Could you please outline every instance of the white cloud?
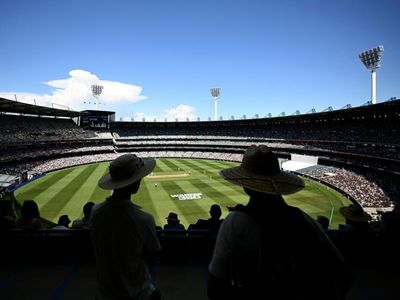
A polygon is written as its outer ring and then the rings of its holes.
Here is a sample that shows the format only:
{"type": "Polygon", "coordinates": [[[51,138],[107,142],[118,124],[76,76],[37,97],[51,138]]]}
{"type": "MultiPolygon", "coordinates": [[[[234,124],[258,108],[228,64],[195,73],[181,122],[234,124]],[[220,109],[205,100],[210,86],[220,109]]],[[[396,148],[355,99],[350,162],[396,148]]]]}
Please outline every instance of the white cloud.
{"type": "MultiPolygon", "coordinates": [[[[177,118],[180,121],[185,121],[189,118],[190,121],[194,121],[197,120],[197,116],[195,114],[196,109],[192,106],[183,104],[180,104],[174,108],[166,109],[165,114],[160,116],[154,115],[150,115],[143,112],[136,112],[133,117],[134,121],[142,122],[144,118],[145,122],[152,122],[156,120],[158,122],[164,122],[167,118],[167,121],[176,121],[177,118]]],[[[132,121],[132,116],[124,116],[117,119],[119,120],[128,121],[132,121]]]]}
{"type": "Polygon", "coordinates": [[[84,70],[77,69],[69,71],[69,78],[65,79],[53,80],[43,83],[55,89],[51,94],[40,94],[16,92],[0,92],[0,96],[9,99],[14,99],[14,95],[17,95],[18,101],[30,103],[34,103],[34,98],[37,105],[42,105],[49,106],[53,103],[69,107],[76,110],[87,109],[84,103],[89,101],[93,103],[93,98],[91,89],[91,85],[98,84],[104,87],[99,99],[100,103],[112,104],[119,102],[127,102],[134,103],[147,98],[141,95],[142,87],[130,84],[115,81],[101,80],[94,74],[84,70]]]}
{"type": "Polygon", "coordinates": [[[166,114],[165,117],[169,120],[174,120],[176,119],[181,120],[185,120],[189,117],[189,120],[194,120],[196,117],[195,113],[195,109],[193,106],[182,104],[181,104],[177,106],[177,107],[165,110],[166,114]]]}

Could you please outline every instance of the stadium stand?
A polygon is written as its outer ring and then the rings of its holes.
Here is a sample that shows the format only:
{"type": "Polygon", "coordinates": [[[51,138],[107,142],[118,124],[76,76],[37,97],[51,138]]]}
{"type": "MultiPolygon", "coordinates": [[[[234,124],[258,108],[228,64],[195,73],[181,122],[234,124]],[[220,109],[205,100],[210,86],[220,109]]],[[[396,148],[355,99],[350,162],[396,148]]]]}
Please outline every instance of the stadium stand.
{"type": "MultiPolygon", "coordinates": [[[[39,173],[74,165],[113,159],[116,153],[133,152],[146,156],[163,157],[184,157],[217,159],[239,161],[245,148],[252,144],[266,144],[283,159],[289,159],[291,155],[303,155],[318,157],[318,165],[330,166],[345,170],[335,179],[363,178],[365,189],[360,193],[356,193],[354,198],[362,204],[368,206],[388,205],[400,198],[398,189],[400,169],[399,149],[400,113],[400,101],[396,100],[369,106],[365,106],[342,110],[283,117],[240,120],[196,122],[114,122],[110,124],[110,131],[95,132],[90,130],[84,130],[73,122],[71,118],[80,115],[66,111],[54,110],[47,112],[52,117],[41,117],[0,114],[1,125],[0,173],[14,175],[24,170],[39,173]],[[367,201],[358,194],[372,194],[367,201]]],[[[19,113],[24,111],[32,113],[32,106],[19,103],[17,109],[19,113]]],[[[0,109],[13,111],[9,102],[4,103],[0,100],[0,109]]],[[[331,179],[331,183],[336,185],[346,193],[352,190],[331,179]]]]}
{"type": "MultiPolygon", "coordinates": [[[[272,118],[208,122],[113,122],[110,131],[97,132],[82,129],[71,119],[79,117],[79,113],[38,107],[0,98],[0,174],[6,174],[14,178],[26,169],[31,175],[75,165],[114,159],[119,153],[134,152],[143,157],[170,157],[203,158],[233,161],[241,161],[243,150],[251,144],[266,144],[278,154],[282,161],[288,161],[292,155],[306,155],[318,158],[318,164],[297,171],[338,189],[365,207],[387,207],[399,200],[400,172],[400,100],[355,108],[311,114],[272,118]]],[[[0,233],[2,244],[0,259],[5,266],[11,262],[25,263],[56,263],[89,264],[93,262],[93,253],[87,230],[51,231],[45,229],[36,231],[17,230],[0,233]],[[27,245],[31,251],[26,251],[27,245]]],[[[171,282],[170,265],[180,266],[197,265],[204,272],[206,263],[210,257],[215,237],[195,230],[166,235],[160,230],[159,236],[163,249],[159,261],[158,278],[176,286],[176,282],[171,282]]],[[[348,232],[328,231],[332,239],[351,263],[360,266],[379,266],[383,268],[396,262],[398,248],[392,240],[385,240],[377,230],[371,230],[367,235],[361,237],[348,232]]],[[[82,281],[90,286],[91,281],[86,278],[82,281]]],[[[205,278],[200,277],[199,283],[205,278]]],[[[38,270],[37,266],[31,269],[38,270]]]]}

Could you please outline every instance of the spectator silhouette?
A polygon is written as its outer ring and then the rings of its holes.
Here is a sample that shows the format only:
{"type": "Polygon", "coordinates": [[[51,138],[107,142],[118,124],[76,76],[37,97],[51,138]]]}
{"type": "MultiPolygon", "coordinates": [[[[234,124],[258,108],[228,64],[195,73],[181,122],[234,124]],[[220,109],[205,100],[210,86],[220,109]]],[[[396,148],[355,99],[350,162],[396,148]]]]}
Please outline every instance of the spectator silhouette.
{"type": "Polygon", "coordinates": [[[132,194],[136,194],[140,186],[141,179],[153,170],[156,163],[154,159],[142,159],[133,154],[125,154],[112,161],[109,167],[109,173],[105,175],[99,180],[98,184],[102,189],[113,190],[113,194],[103,202],[98,204],[93,207],[90,219],[90,231],[94,246],[97,271],[97,278],[96,299],[160,299],[160,294],[151,282],[148,264],[148,260],[154,257],[161,247],[156,235],[154,218],[131,201],[132,194]]]}
{"type": "Polygon", "coordinates": [[[319,215],[320,216],[317,216],[316,220],[318,224],[323,228],[321,229],[328,230],[329,228],[329,219],[327,217],[319,215]]]}
{"type": "Polygon", "coordinates": [[[167,217],[166,216],[167,224],[165,224],[163,229],[166,230],[185,230],[185,229],[184,225],[180,224],[180,221],[177,214],[171,211],[167,217]]]}
{"type": "Polygon", "coordinates": [[[69,215],[62,215],[61,217],[60,215],[58,222],[56,226],[52,227],[52,229],[57,230],[65,230],[69,229],[69,225],[71,222],[68,216],[69,215]]]}
{"type": "Polygon", "coordinates": [[[353,204],[345,207],[341,207],[339,211],[344,216],[346,224],[345,225],[341,224],[339,225],[339,229],[351,232],[358,233],[363,233],[368,232],[369,228],[369,221],[373,218],[369,214],[365,212],[361,206],[353,204]]]}
{"type": "Polygon", "coordinates": [[[11,201],[1,200],[0,201],[0,232],[3,232],[11,230],[14,226],[14,220],[12,216],[11,215],[11,201]]]}
{"type": "Polygon", "coordinates": [[[208,230],[213,233],[217,233],[221,224],[222,224],[223,220],[224,219],[220,219],[220,218],[222,214],[221,208],[218,204],[215,204],[211,205],[209,213],[210,213],[211,218],[207,219],[208,220],[200,219],[194,224],[189,225],[188,229],[193,230],[208,230]]]}
{"type": "Polygon", "coordinates": [[[250,198],[247,205],[237,205],[226,217],[219,230],[212,259],[209,266],[208,296],[211,299],[342,299],[350,286],[352,279],[339,252],[321,228],[306,214],[297,208],[287,205],[281,195],[294,193],[304,188],[304,182],[296,175],[281,171],[277,157],[264,145],[250,146],[246,151],[240,166],[222,170],[220,174],[227,180],[242,187],[250,198]]]}
{"type": "Polygon", "coordinates": [[[81,219],[77,219],[73,221],[71,228],[74,229],[87,229],[89,225],[89,221],[92,209],[95,204],[96,203],[89,201],[91,202],[87,202],[83,207],[83,211],[84,217],[81,219]]]}
{"type": "Polygon", "coordinates": [[[381,217],[381,221],[380,228],[381,234],[386,238],[392,238],[397,240],[399,236],[400,230],[400,204],[396,204],[393,210],[388,212],[384,212],[381,217]]]}
{"type": "Polygon", "coordinates": [[[23,203],[21,210],[21,216],[20,218],[16,220],[16,228],[29,230],[42,228],[42,222],[41,222],[39,210],[37,204],[34,200],[25,200],[23,203]]]}

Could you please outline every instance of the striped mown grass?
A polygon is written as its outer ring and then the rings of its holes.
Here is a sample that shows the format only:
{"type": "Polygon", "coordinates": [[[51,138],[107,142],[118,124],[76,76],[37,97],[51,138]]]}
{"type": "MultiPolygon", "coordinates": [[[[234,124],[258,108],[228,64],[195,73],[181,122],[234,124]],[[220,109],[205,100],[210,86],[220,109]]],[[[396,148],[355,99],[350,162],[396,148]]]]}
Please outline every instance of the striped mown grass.
{"type": "MultiPolygon", "coordinates": [[[[136,203],[141,205],[143,209],[153,214],[157,224],[161,226],[165,224],[165,217],[172,211],[178,213],[180,220],[186,227],[200,218],[209,218],[208,212],[211,205],[217,202],[222,208],[224,217],[228,212],[227,206],[233,206],[239,203],[246,203],[248,199],[241,187],[228,183],[217,174],[221,169],[235,165],[237,163],[210,160],[190,159],[164,159],[157,159],[157,163],[154,173],[156,178],[147,177],[143,180],[138,193],[132,197],[136,203]],[[185,200],[179,200],[177,195],[202,193],[201,199],[185,200]],[[188,173],[188,176],[170,176],[157,177],[163,174],[167,175],[188,173]]],[[[34,199],[39,205],[41,216],[56,223],[59,216],[67,213],[72,220],[82,216],[82,206],[88,201],[101,202],[111,193],[97,187],[97,181],[107,170],[109,162],[73,167],[48,173],[43,177],[18,189],[14,194],[20,203],[28,199],[34,199]]],[[[315,181],[305,179],[306,183],[305,189],[293,195],[285,196],[285,200],[290,204],[299,207],[315,218],[318,215],[324,215],[331,219],[331,228],[335,228],[345,221],[339,212],[339,208],[350,203],[347,199],[337,192],[315,181]]]]}

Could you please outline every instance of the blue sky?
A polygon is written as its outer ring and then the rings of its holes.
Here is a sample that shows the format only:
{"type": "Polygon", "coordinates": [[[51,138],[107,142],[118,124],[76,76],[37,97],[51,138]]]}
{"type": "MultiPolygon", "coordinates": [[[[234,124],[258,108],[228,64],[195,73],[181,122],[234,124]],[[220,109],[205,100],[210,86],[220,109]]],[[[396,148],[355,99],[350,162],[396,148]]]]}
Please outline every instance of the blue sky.
{"type": "Polygon", "coordinates": [[[382,67],[377,74],[378,102],[400,96],[400,1],[300,0],[259,1],[251,0],[192,1],[188,0],[107,1],[1,0],[0,5],[0,96],[13,99],[15,93],[19,101],[48,105],[67,105],[75,109],[94,109],[93,98],[90,91],[90,84],[103,84],[104,89],[100,99],[100,109],[116,111],[118,118],[155,120],[197,118],[204,120],[214,116],[214,105],[209,89],[217,85],[222,90],[218,106],[219,115],[224,118],[272,114],[277,115],[284,111],[288,115],[299,109],[302,114],[314,107],[318,112],[329,106],[338,109],[347,104],[358,107],[370,99],[370,74],[358,59],[358,52],[383,44],[385,49],[382,67]]]}

